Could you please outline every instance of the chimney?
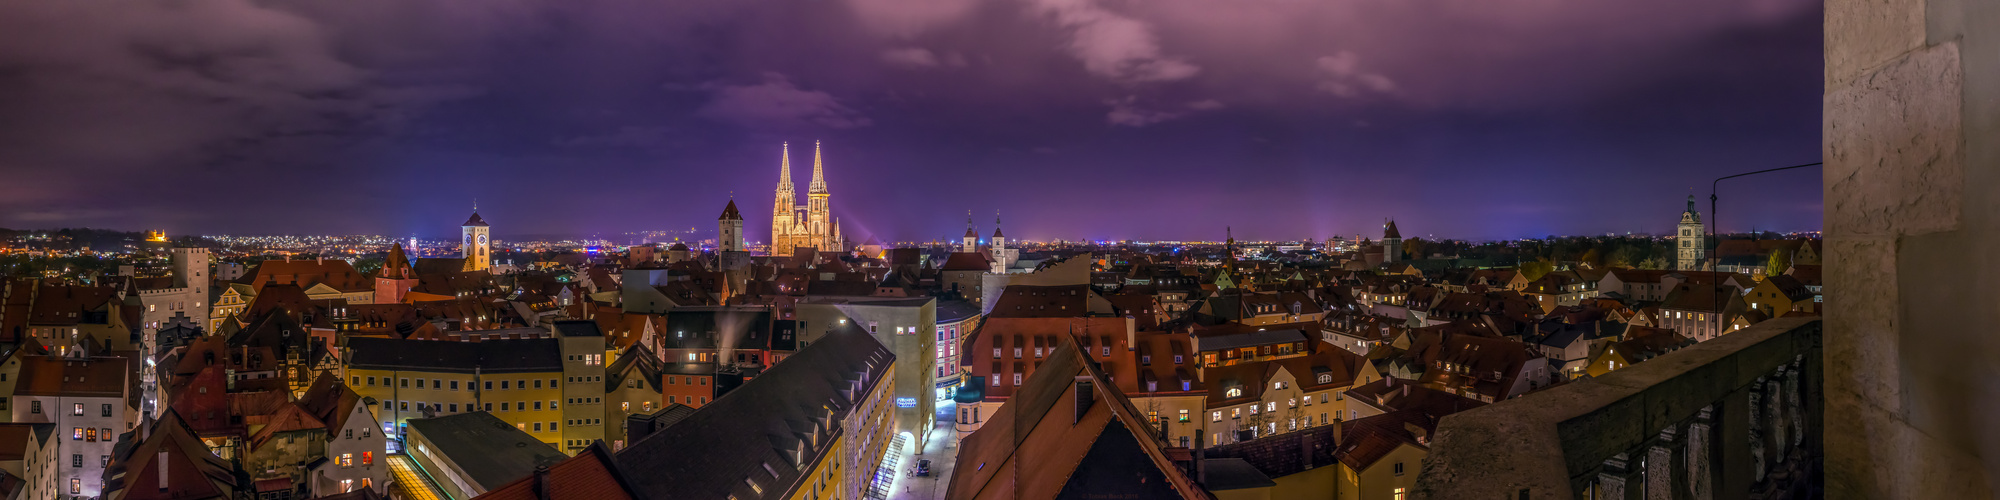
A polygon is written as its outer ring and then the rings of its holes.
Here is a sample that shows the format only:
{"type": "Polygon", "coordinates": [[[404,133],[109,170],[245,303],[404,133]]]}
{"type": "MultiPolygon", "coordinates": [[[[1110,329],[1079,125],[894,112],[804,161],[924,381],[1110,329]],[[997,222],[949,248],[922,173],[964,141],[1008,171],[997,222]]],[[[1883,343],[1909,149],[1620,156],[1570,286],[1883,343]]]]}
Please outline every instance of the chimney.
{"type": "MultiPolygon", "coordinates": [[[[1309,432],[1299,432],[1295,433],[1298,438],[1300,455],[1299,456],[1301,464],[1312,464],[1313,453],[1316,448],[1316,444],[1314,442],[1313,433],[1309,432]]],[[[1329,433],[1329,435],[1338,436],[1338,433],[1329,433]]]]}
{"type": "Polygon", "coordinates": [[[552,485],[549,484],[548,477],[549,469],[547,465],[538,465],[534,470],[533,476],[535,492],[538,500],[550,500],[552,492],[552,485]]]}
{"type": "Polygon", "coordinates": [[[1125,317],[1125,327],[1127,346],[1128,351],[1132,350],[1136,350],[1136,317],[1129,315],[1125,317]]]}
{"type": "Polygon", "coordinates": [[[1197,432],[1194,437],[1193,463],[1194,471],[1194,475],[1193,479],[1197,484],[1205,487],[1206,481],[1205,446],[1204,439],[1207,437],[1197,432]]]}
{"type": "Polygon", "coordinates": [[[1404,422],[1404,429],[1412,435],[1420,444],[1429,445],[1428,435],[1428,431],[1422,427],[1410,422],[1404,422]]]}
{"type": "Polygon", "coordinates": [[[1075,389],[1075,422],[1080,422],[1093,404],[1095,399],[1094,388],[1094,382],[1088,377],[1077,377],[1074,383],[1075,389]]]}
{"type": "Polygon", "coordinates": [[[156,461],[159,477],[158,484],[160,492],[165,492],[169,490],[170,483],[169,480],[170,476],[169,471],[169,454],[165,451],[160,451],[157,456],[156,461]]]}

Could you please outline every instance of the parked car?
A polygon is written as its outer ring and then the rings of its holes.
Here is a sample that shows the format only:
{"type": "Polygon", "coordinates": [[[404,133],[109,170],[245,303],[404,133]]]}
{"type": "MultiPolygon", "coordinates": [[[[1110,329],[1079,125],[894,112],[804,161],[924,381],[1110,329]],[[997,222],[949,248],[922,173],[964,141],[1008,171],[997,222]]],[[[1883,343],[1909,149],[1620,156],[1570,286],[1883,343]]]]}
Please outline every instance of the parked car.
{"type": "Polygon", "coordinates": [[[931,461],[927,459],[924,460],[920,460],[917,465],[917,476],[926,476],[926,477],[930,475],[930,469],[931,461]]]}

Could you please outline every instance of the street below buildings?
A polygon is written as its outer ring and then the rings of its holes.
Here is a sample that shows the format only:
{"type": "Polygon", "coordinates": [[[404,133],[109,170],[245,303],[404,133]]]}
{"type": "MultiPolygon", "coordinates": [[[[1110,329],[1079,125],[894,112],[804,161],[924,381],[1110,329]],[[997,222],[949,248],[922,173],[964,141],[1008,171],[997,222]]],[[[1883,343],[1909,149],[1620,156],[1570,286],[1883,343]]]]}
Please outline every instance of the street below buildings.
{"type": "Polygon", "coordinates": [[[953,471],[958,450],[954,426],[956,415],[955,405],[941,405],[937,413],[936,422],[924,450],[914,450],[910,440],[900,448],[892,451],[893,459],[885,459],[883,466],[887,467],[894,461],[896,469],[885,471],[892,473],[894,479],[887,486],[888,494],[886,498],[893,500],[928,500],[944,498],[953,471]],[[911,474],[921,460],[930,460],[930,472],[928,476],[918,477],[911,474]]]}

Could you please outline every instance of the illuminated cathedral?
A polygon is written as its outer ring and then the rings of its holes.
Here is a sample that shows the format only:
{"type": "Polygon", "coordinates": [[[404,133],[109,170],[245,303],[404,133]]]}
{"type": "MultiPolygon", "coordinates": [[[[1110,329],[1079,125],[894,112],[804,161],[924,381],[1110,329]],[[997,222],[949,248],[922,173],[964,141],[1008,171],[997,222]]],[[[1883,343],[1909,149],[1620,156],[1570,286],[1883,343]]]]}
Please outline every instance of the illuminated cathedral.
{"type": "Polygon", "coordinates": [[[770,255],[792,255],[797,248],[808,247],[821,251],[844,251],[839,222],[830,215],[830,195],[824,180],[819,145],[816,140],[811,183],[808,189],[808,200],[806,205],[796,205],[796,189],[791,177],[788,144],[784,145],[781,160],[781,173],[775,194],[770,255]]]}

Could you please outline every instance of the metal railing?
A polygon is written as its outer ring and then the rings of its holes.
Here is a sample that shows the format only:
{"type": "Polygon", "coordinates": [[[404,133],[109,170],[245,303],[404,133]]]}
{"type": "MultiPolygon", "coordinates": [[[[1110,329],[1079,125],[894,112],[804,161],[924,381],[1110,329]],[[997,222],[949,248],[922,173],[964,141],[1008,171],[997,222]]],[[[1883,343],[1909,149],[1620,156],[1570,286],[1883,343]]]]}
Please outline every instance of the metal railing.
{"type": "Polygon", "coordinates": [[[1675,500],[1813,498],[1822,496],[1823,386],[1821,324],[1818,318],[1783,318],[1771,320],[1597,377],[1445,417],[1439,427],[1415,491],[1417,499],[1642,499],[1675,500]]]}

